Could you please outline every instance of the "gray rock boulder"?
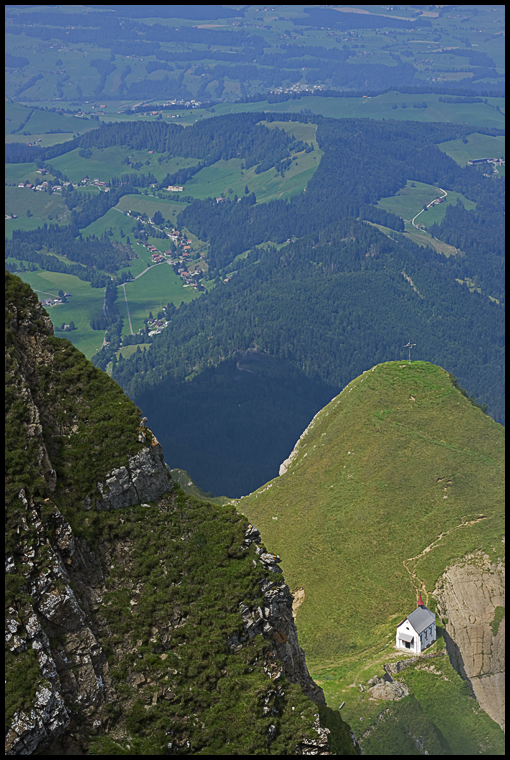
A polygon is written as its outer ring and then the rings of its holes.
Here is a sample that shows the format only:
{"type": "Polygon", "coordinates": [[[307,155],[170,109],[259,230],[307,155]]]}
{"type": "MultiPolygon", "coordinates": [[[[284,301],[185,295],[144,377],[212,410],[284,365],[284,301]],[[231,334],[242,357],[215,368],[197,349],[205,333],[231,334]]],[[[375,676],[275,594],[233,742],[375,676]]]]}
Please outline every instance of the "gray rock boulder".
{"type": "Polygon", "coordinates": [[[163,459],[163,451],[158,442],[148,448],[144,448],[137,454],[129,458],[128,465],[113,469],[106,477],[105,482],[97,484],[103,498],[96,503],[97,508],[103,510],[117,509],[144,502],[155,500],[173,488],[172,482],[163,459]]]}

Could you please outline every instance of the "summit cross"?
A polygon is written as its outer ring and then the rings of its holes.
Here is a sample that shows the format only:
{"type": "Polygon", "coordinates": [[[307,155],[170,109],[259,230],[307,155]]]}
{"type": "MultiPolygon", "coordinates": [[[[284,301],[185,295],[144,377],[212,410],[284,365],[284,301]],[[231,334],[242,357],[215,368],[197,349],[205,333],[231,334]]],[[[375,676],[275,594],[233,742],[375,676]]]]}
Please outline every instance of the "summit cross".
{"type": "Polygon", "coordinates": [[[409,341],[407,345],[403,347],[410,349],[409,350],[409,363],[411,363],[411,353],[412,347],[413,347],[417,344],[411,343],[411,339],[409,339],[409,341]]]}

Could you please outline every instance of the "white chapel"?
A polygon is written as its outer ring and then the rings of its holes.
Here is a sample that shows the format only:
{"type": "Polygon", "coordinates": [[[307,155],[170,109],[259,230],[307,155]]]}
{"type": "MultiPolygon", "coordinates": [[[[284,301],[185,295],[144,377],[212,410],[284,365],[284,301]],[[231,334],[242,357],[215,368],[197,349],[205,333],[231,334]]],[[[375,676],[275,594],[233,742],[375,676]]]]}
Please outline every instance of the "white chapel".
{"type": "Polygon", "coordinates": [[[420,594],[418,602],[418,607],[405,619],[397,626],[396,633],[396,648],[419,654],[436,640],[436,632],[435,615],[424,605],[420,594]]]}

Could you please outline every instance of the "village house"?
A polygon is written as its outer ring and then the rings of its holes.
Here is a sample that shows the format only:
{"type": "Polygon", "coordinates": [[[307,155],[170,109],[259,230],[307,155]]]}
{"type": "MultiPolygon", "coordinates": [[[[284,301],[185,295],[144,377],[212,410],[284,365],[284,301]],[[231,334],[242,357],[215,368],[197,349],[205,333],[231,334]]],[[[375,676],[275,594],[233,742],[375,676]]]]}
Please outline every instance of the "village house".
{"type": "Polygon", "coordinates": [[[397,626],[396,633],[396,648],[419,654],[430,645],[436,641],[436,632],[435,615],[423,605],[421,593],[418,602],[418,607],[405,619],[397,626]]]}

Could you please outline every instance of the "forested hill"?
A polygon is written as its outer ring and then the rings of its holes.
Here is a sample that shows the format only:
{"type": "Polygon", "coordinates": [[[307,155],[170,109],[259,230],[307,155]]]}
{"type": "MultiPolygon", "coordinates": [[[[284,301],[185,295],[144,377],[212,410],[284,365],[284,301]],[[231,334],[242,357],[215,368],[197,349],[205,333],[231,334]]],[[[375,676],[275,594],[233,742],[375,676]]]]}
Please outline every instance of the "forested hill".
{"type": "MultiPolygon", "coordinates": [[[[478,166],[461,167],[438,147],[439,143],[461,138],[475,131],[474,127],[455,124],[344,119],[340,120],[300,114],[239,113],[202,120],[187,128],[162,122],[112,123],[88,132],[74,140],[42,149],[15,143],[6,144],[6,159],[10,162],[47,161],[77,148],[85,155],[92,148],[104,149],[113,146],[151,150],[160,156],[194,158],[198,163],[165,177],[158,183],[154,176],[138,177],[127,174],[111,179],[116,191],[111,196],[92,199],[76,221],[80,228],[88,225],[115,204],[122,194],[137,191],[134,185],[155,184],[160,190],[169,184],[184,183],[203,168],[223,159],[241,158],[245,170],[255,166],[256,174],[273,168],[283,176],[301,150],[313,150],[313,145],[296,139],[274,124],[270,128],[261,122],[303,121],[317,124],[316,139],[323,155],[304,192],[291,197],[258,204],[253,193],[218,204],[215,199],[195,200],[178,215],[179,223],[210,244],[208,258],[209,273],[216,276],[240,254],[252,246],[269,241],[281,243],[294,235],[298,237],[323,229],[341,215],[356,217],[399,231],[405,229],[402,218],[376,205],[381,198],[392,196],[411,179],[459,193],[480,206],[478,212],[449,211],[448,218],[433,229],[433,234],[465,252],[459,278],[476,280],[485,294],[504,301],[504,180],[491,181],[478,166]]],[[[485,133],[502,134],[502,129],[476,129],[485,133]]]]}
{"type": "MultiPolygon", "coordinates": [[[[313,121],[318,124],[316,136],[319,147],[324,153],[318,168],[306,187],[306,192],[285,200],[274,200],[268,203],[254,205],[247,196],[238,203],[236,199],[219,204],[212,200],[196,200],[179,214],[179,222],[210,243],[209,263],[211,271],[217,274],[247,248],[269,240],[280,243],[294,235],[298,237],[323,229],[337,219],[339,215],[358,217],[402,232],[405,227],[401,218],[375,205],[380,198],[394,195],[410,179],[460,192],[474,202],[484,201],[486,209],[501,207],[504,197],[504,182],[492,182],[475,167],[461,167],[437,147],[439,143],[469,134],[474,128],[461,125],[393,121],[379,122],[363,119],[328,119],[314,116],[313,121]]],[[[501,214],[491,214],[490,223],[480,224],[470,211],[470,226],[477,227],[470,238],[476,238],[478,246],[466,245],[462,278],[478,276],[484,292],[504,300],[504,260],[503,253],[504,219],[501,214]]],[[[306,116],[279,114],[271,116],[266,115],[266,120],[312,120],[306,116]]]]}
{"type": "Polygon", "coordinates": [[[186,128],[177,124],[166,124],[162,121],[150,122],[123,122],[104,124],[99,128],[67,142],[44,148],[16,143],[6,143],[6,161],[15,162],[39,159],[48,160],[76,149],[104,148],[114,146],[121,146],[136,150],[150,150],[168,155],[199,158],[208,164],[223,159],[242,157],[248,168],[274,155],[280,159],[287,156],[295,141],[282,130],[268,128],[257,123],[266,117],[258,112],[254,114],[239,113],[196,122],[192,127],[186,128]]]}
{"type": "Polygon", "coordinates": [[[343,218],[331,226],[283,248],[254,249],[232,280],[175,312],[168,327],[144,354],[140,352],[115,364],[113,376],[145,412],[163,443],[170,463],[188,470],[204,489],[231,495],[245,493],[276,475],[278,465],[287,455],[299,433],[290,422],[286,431],[278,416],[294,402],[299,407],[305,380],[312,384],[305,393],[315,397],[315,408],[308,409],[309,418],[338,391],[361,372],[379,362],[404,358],[403,346],[410,335],[417,344],[416,356],[447,368],[478,401],[488,404],[489,412],[498,422],[503,420],[504,312],[500,306],[456,283],[456,259],[445,259],[402,238],[395,242],[365,223],[343,218]],[[243,368],[242,358],[250,348],[273,357],[280,362],[280,371],[269,370],[259,384],[243,368]],[[295,392],[291,382],[278,409],[272,401],[282,385],[283,368],[300,375],[301,383],[295,392]],[[210,471],[205,463],[209,455],[198,442],[201,430],[214,431],[216,445],[210,471]],[[249,409],[257,425],[257,438],[244,447],[251,428],[246,418],[249,409]],[[221,468],[221,449],[237,434],[238,446],[230,449],[221,468]],[[239,398],[239,387],[252,382],[250,398],[239,398]],[[252,465],[263,449],[259,470],[252,465]],[[182,451],[188,450],[188,461],[182,461],[182,451]],[[224,391],[230,382],[231,396],[224,391]],[[202,463],[198,473],[196,459],[202,463]],[[194,440],[196,449],[187,445],[194,440]],[[193,403],[200,396],[202,404],[193,403]]]}

